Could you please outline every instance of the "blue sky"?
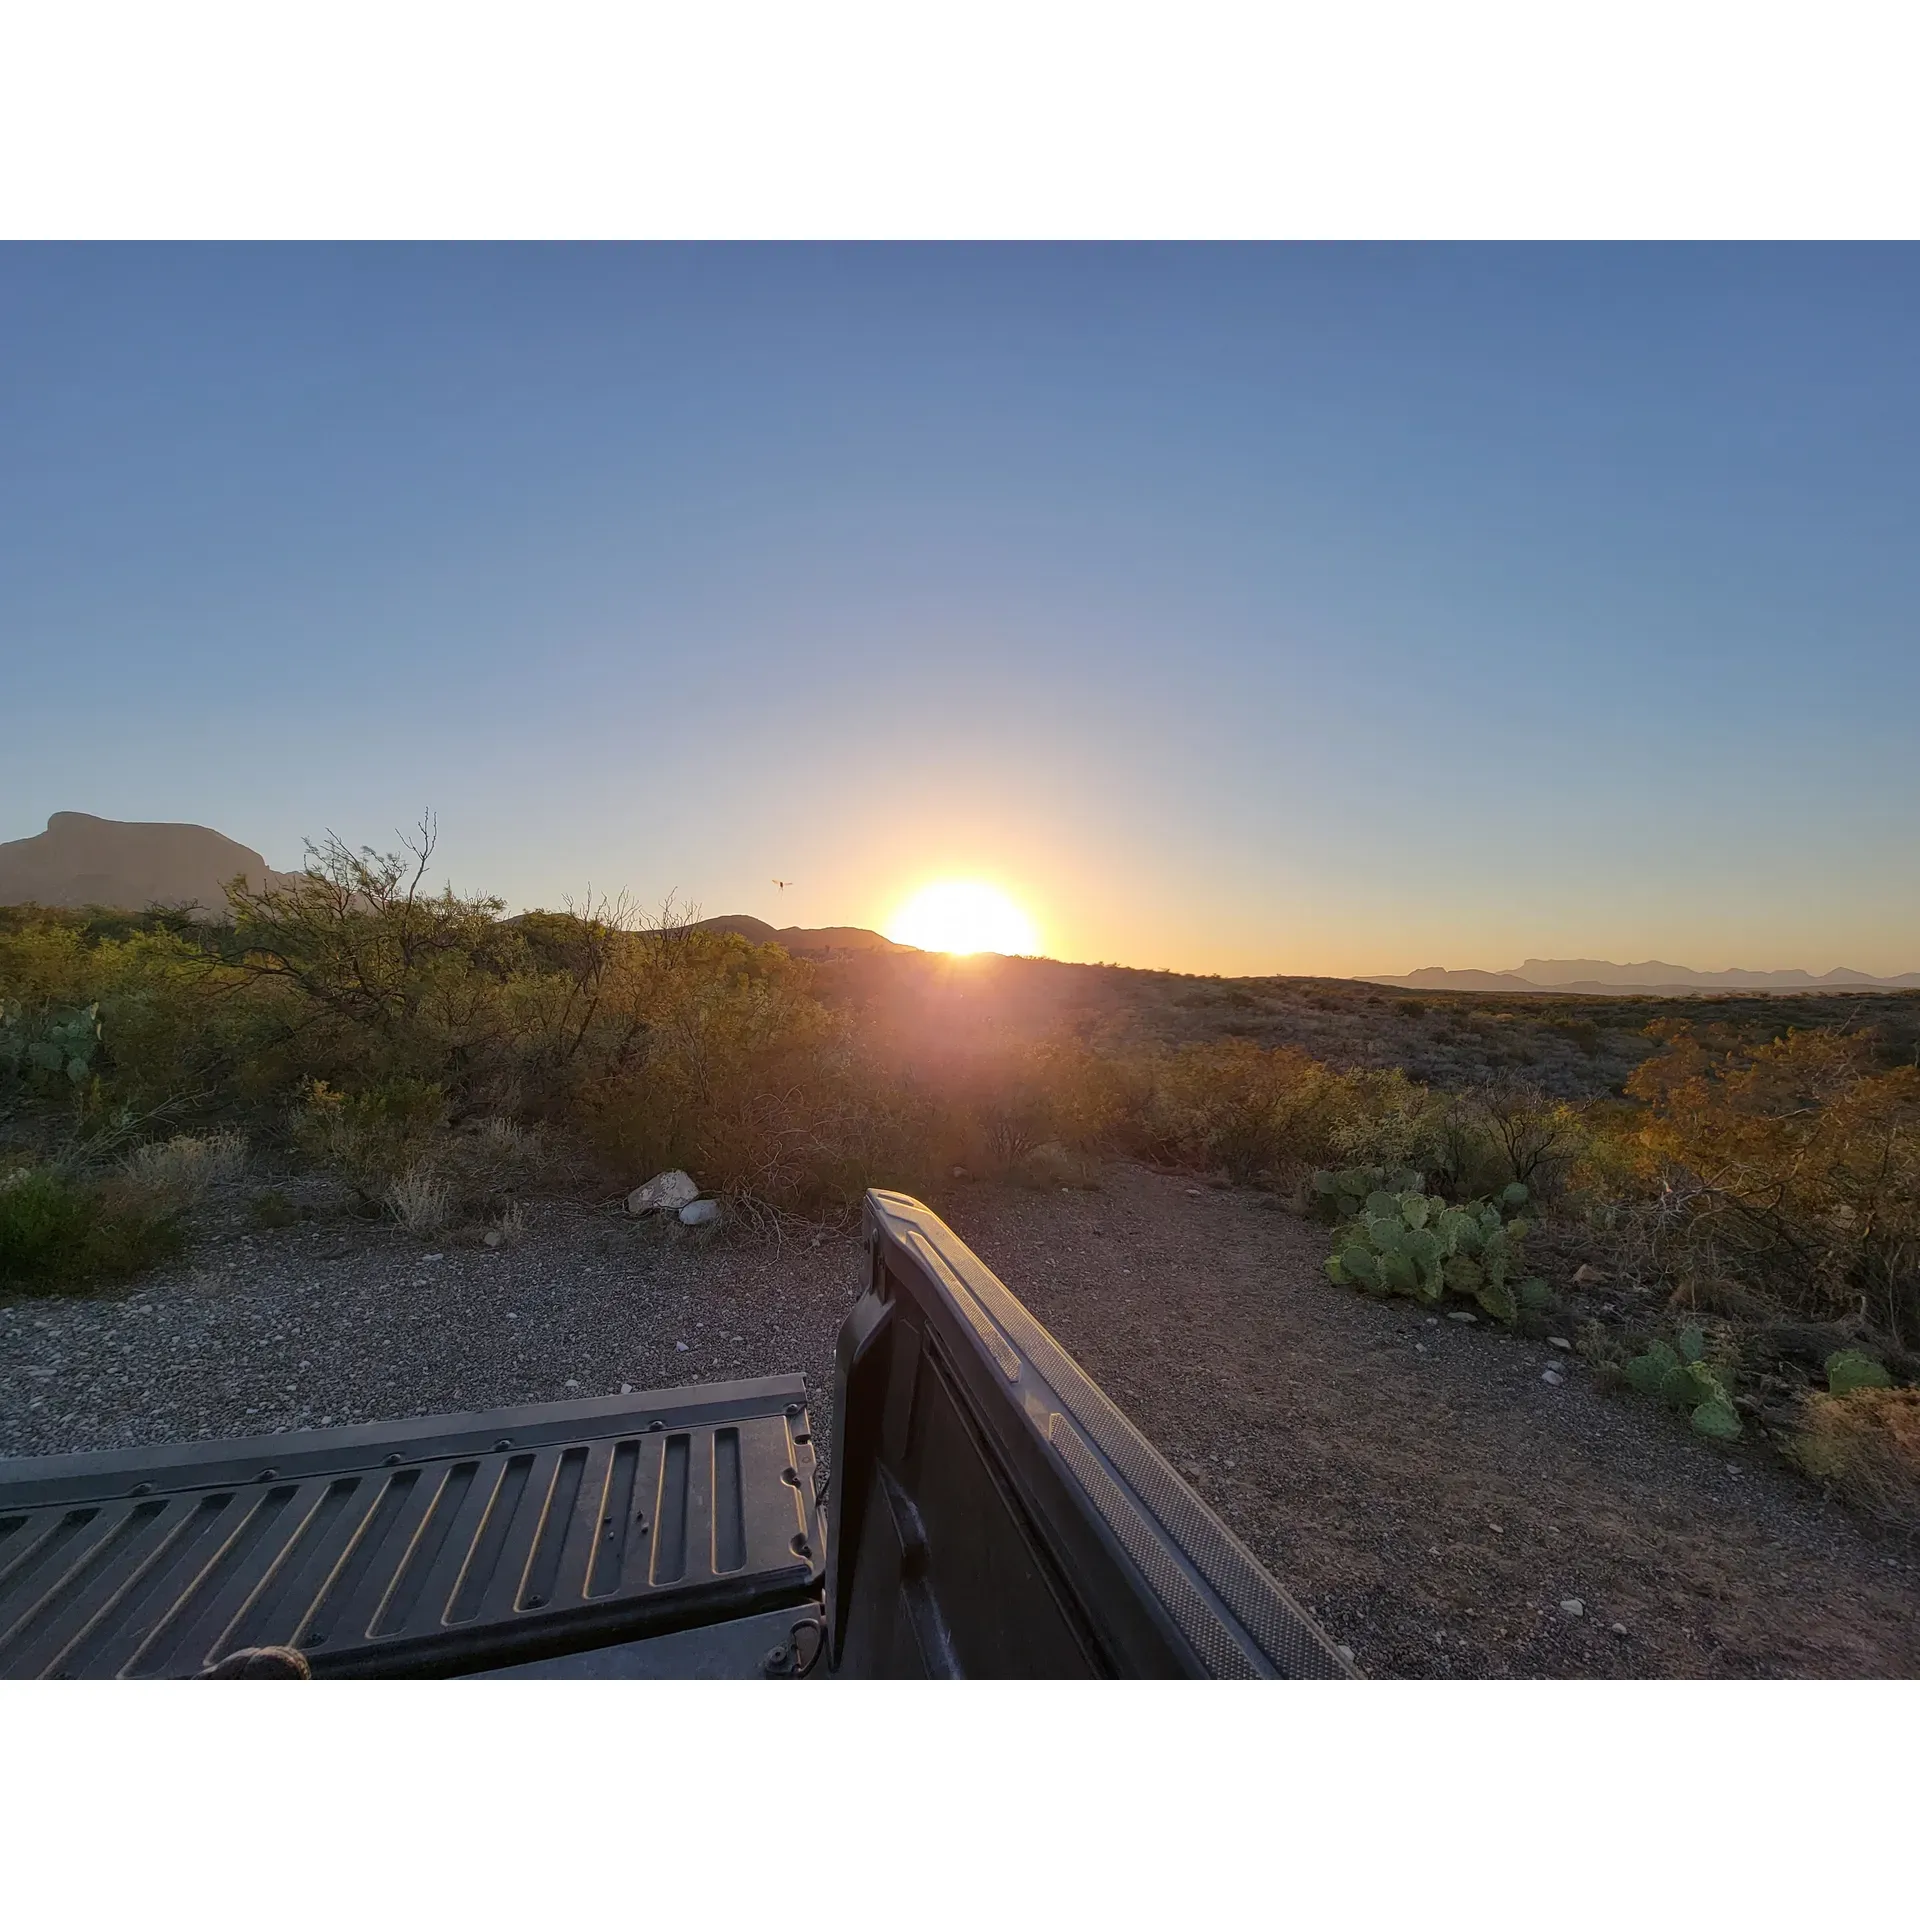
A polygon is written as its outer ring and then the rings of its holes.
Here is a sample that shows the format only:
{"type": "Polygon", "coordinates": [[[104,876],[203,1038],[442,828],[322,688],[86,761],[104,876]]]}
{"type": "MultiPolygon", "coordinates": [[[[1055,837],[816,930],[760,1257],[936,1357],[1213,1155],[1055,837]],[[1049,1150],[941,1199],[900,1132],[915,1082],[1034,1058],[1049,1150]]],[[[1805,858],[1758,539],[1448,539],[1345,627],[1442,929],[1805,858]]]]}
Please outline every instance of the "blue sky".
{"type": "Polygon", "coordinates": [[[290,866],[305,834],[382,842],[426,806],[439,812],[444,878],[527,905],[611,890],[813,923],[879,923],[916,883],[949,873],[992,879],[1024,902],[1058,955],[1215,971],[1351,972],[1568,956],[1888,971],[1920,966],[1920,761],[1913,749],[1920,676],[1920,258],[1911,247],[325,248],[0,248],[0,838],[36,832],[53,809],[211,824],[290,866]]]}

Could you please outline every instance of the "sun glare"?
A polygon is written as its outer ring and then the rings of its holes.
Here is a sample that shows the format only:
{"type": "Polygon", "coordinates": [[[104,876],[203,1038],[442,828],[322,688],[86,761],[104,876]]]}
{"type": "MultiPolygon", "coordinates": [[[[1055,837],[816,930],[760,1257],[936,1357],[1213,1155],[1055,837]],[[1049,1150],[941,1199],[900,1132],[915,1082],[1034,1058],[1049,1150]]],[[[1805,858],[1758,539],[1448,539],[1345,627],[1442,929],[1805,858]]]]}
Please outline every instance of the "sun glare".
{"type": "Polygon", "coordinates": [[[955,954],[986,952],[1005,954],[1032,954],[1038,951],[1038,934],[1031,920],[1012,900],[995,888],[979,882],[958,880],[929,884],[903,905],[887,928],[888,938],[925,950],[955,954]]]}

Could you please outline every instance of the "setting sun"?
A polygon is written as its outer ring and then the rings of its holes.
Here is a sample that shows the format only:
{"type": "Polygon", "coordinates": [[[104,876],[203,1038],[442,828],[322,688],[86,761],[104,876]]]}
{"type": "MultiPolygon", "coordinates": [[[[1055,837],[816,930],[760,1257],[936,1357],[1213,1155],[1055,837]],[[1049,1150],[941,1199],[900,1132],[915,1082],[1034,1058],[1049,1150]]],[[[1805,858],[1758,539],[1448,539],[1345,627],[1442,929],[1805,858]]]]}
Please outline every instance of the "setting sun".
{"type": "Polygon", "coordinates": [[[1031,919],[1000,890],[980,882],[955,880],[932,883],[904,903],[887,927],[888,938],[925,950],[955,954],[977,953],[1028,954],[1038,952],[1038,934],[1031,919]]]}

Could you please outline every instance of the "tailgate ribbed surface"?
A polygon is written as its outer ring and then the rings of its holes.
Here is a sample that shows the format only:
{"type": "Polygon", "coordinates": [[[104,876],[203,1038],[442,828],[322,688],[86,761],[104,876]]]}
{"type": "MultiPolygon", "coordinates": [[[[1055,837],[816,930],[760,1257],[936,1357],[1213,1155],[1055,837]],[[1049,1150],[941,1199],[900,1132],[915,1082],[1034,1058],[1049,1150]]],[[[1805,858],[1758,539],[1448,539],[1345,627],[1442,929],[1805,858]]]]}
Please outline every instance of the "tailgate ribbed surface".
{"type": "Polygon", "coordinates": [[[187,1676],[241,1646],[297,1645],[318,1674],[458,1672],[795,1603],[813,1587],[823,1559],[802,1383],[797,1376],[655,1395],[636,1395],[264,1440],[0,1463],[0,1677],[187,1676]]]}

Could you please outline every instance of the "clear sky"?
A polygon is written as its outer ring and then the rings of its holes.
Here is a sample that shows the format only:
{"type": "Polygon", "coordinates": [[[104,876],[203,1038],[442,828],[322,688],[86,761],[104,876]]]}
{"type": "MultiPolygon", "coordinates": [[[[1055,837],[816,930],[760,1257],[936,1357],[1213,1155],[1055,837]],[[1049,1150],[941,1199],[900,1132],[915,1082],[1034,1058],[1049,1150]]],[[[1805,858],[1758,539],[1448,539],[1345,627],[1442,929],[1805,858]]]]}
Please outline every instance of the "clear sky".
{"type": "Polygon", "coordinates": [[[382,842],[427,806],[440,815],[443,877],[526,906],[608,890],[806,924],[881,924],[919,882],[956,875],[1005,887],[1058,956],[1222,972],[1365,972],[1563,956],[1890,972],[1920,966],[1920,254],[1910,248],[0,248],[0,839],[37,832],[53,809],[207,823],[293,866],[305,834],[382,842]]]}

